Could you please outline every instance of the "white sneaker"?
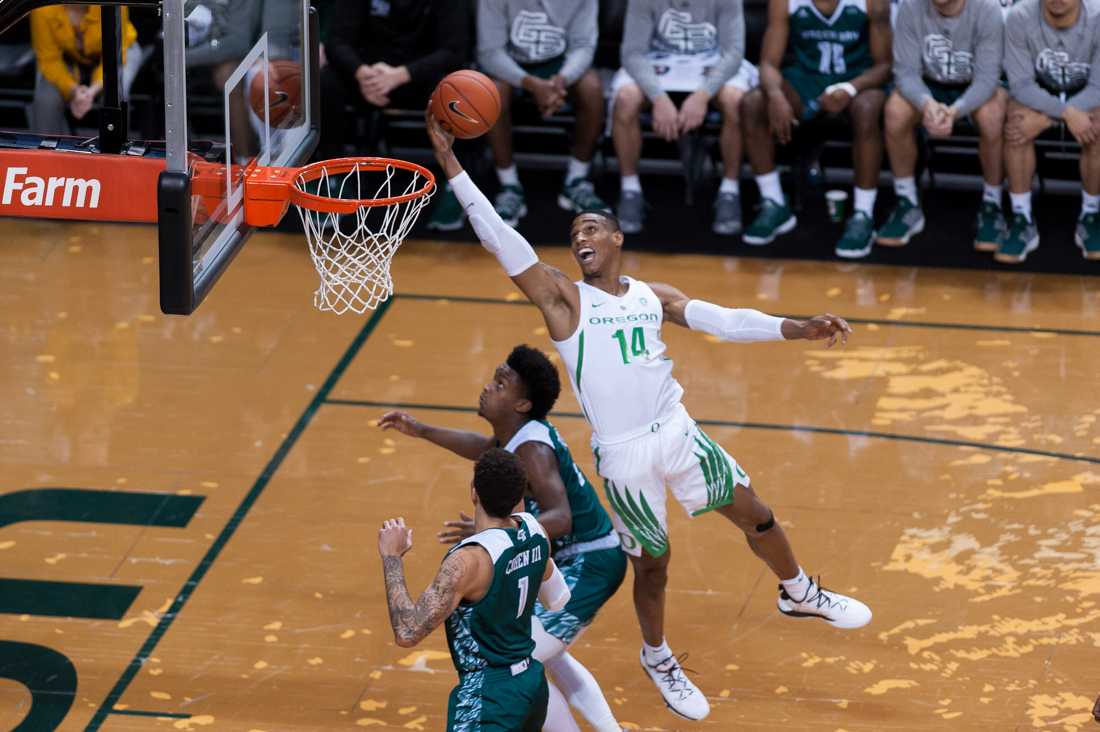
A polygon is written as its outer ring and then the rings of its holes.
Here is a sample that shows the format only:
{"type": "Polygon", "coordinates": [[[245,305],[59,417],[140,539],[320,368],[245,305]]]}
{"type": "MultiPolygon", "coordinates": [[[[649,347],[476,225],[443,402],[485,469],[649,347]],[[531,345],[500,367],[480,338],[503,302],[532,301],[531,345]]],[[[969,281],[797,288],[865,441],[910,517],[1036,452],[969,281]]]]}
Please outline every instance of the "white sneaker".
{"type": "Polygon", "coordinates": [[[778,610],[787,616],[799,618],[813,617],[820,618],[838,628],[851,629],[862,627],[870,622],[872,613],[868,606],[857,600],[819,586],[819,577],[816,581],[811,579],[805,596],[800,599],[793,598],[787,593],[782,584],[779,585],[780,595],[777,602],[778,610]]]}
{"type": "Polygon", "coordinates": [[[644,648],[641,653],[641,665],[659,690],[668,708],[680,717],[690,720],[702,720],[708,716],[710,709],[708,701],[701,691],[687,678],[680,664],[681,659],[687,658],[683,653],[679,659],[671,655],[654,666],[647,663],[644,648]]]}

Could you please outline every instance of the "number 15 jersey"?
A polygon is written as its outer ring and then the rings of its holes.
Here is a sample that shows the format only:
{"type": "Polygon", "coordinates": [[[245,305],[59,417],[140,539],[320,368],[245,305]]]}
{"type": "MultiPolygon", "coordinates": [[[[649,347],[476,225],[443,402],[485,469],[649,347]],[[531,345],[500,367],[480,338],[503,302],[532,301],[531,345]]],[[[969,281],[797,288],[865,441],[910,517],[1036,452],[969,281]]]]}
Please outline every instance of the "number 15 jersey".
{"type": "Polygon", "coordinates": [[[672,375],[673,362],[665,356],[666,346],[661,337],[663,311],[660,301],[647,283],[624,276],[621,281],[629,287],[623,296],[617,297],[579,281],[580,311],[577,329],[568,339],[553,342],[566,368],[576,396],[593,430],[595,439],[602,443],[621,442],[649,432],[655,423],[674,414],[684,391],[672,375]]]}
{"type": "Polygon", "coordinates": [[[788,0],[789,24],[787,51],[784,67],[794,65],[807,74],[818,76],[831,83],[838,83],[854,78],[872,66],[868,8],[869,0],[839,0],[831,16],[825,17],[812,0],[788,0]]]}

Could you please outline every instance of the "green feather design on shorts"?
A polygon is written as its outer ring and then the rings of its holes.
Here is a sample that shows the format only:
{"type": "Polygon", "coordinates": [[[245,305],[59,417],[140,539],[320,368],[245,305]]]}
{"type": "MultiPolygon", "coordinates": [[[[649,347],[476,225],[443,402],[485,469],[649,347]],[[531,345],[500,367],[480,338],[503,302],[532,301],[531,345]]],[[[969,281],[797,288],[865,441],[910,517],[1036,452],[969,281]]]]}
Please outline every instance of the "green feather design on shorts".
{"type": "Polygon", "coordinates": [[[605,492],[612,507],[633,535],[651,556],[658,557],[664,554],[668,547],[668,536],[643,495],[639,495],[637,503],[627,489],[620,491],[611,480],[604,479],[605,492]]]}
{"type": "Polygon", "coordinates": [[[699,460],[701,469],[703,473],[707,492],[707,505],[692,514],[696,515],[733,502],[734,483],[730,464],[720,447],[704,433],[699,431],[695,441],[703,453],[695,453],[699,460]]]}

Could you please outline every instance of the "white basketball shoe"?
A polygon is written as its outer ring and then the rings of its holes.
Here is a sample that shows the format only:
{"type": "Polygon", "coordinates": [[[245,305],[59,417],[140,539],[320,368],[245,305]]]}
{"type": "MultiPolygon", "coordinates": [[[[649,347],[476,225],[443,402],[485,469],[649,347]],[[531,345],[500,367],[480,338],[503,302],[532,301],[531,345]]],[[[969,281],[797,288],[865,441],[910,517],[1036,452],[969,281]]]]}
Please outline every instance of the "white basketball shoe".
{"type": "Polygon", "coordinates": [[[793,598],[780,583],[777,605],[781,613],[790,617],[801,618],[819,618],[838,628],[849,629],[858,628],[868,624],[873,616],[868,606],[858,600],[824,588],[819,583],[820,577],[816,580],[810,578],[805,594],[800,598],[793,598]]]}
{"type": "Polygon", "coordinates": [[[657,687],[669,709],[680,717],[690,720],[702,720],[708,716],[710,709],[708,701],[701,691],[687,678],[680,663],[688,654],[683,654],[678,658],[670,654],[668,657],[653,665],[647,663],[644,649],[642,649],[640,661],[643,668],[657,687]]]}

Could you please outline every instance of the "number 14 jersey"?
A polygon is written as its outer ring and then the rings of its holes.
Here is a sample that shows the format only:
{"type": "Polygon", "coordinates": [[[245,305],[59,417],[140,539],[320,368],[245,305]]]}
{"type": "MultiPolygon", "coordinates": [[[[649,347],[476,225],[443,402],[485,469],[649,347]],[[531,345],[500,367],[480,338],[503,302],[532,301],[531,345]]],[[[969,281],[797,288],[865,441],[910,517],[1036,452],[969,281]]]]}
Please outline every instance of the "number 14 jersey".
{"type": "Polygon", "coordinates": [[[568,339],[553,342],[566,367],[575,394],[598,441],[608,443],[624,441],[649,432],[655,423],[674,414],[684,391],[672,375],[673,362],[665,356],[666,346],[661,337],[663,311],[660,301],[647,283],[623,276],[627,291],[620,298],[579,281],[580,311],[577,329],[568,339]]]}

